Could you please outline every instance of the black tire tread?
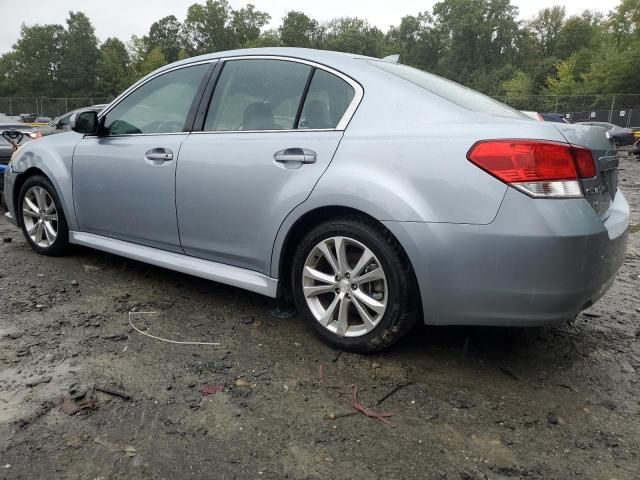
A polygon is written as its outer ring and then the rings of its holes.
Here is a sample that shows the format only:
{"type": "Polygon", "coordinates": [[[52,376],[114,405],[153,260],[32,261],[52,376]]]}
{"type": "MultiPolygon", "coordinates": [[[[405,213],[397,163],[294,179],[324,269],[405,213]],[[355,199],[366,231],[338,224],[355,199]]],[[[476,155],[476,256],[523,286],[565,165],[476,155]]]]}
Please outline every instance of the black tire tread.
{"type": "MultiPolygon", "coordinates": [[[[419,309],[420,303],[415,275],[409,259],[401,245],[388,229],[381,224],[356,214],[348,214],[328,220],[310,230],[300,244],[305,244],[306,239],[312,238],[330,229],[334,230],[343,227],[354,227],[379,237],[382,242],[386,244],[388,256],[396,259],[395,265],[399,274],[406,285],[399,287],[403,297],[402,305],[389,305],[399,310],[400,314],[391,316],[392,320],[390,324],[385,326],[383,330],[378,330],[382,325],[375,329],[370,339],[362,343],[348,342],[341,339],[337,341],[329,339],[323,333],[320,327],[307,311],[306,304],[296,306],[302,311],[306,321],[321,338],[334,346],[357,353],[371,353],[388,348],[408,333],[414,326],[419,316],[419,309]]],[[[300,298],[296,291],[297,282],[295,278],[296,266],[300,261],[298,257],[302,256],[300,249],[295,256],[292,272],[292,284],[296,303],[300,303],[300,298]]]]}
{"type": "Polygon", "coordinates": [[[69,249],[69,230],[65,215],[58,194],[50,180],[46,177],[40,174],[36,174],[26,179],[19,192],[17,204],[15,208],[17,216],[21,208],[26,191],[31,187],[38,185],[46,188],[55,202],[58,215],[58,236],[54,244],[47,248],[40,247],[32,242],[27,233],[23,221],[18,220],[25,238],[34,251],[40,254],[48,256],[62,256],[66,254],[69,249]]]}

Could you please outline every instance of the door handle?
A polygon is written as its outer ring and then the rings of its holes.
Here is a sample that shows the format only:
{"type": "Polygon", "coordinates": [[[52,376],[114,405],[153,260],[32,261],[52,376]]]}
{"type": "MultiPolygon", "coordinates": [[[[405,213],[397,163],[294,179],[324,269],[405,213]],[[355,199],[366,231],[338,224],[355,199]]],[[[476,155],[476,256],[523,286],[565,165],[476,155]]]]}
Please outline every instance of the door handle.
{"type": "Polygon", "coordinates": [[[315,163],[317,155],[314,151],[306,149],[300,148],[287,148],[289,149],[280,150],[274,154],[274,158],[276,162],[285,163],[297,163],[308,164],[315,163]]]}
{"type": "Polygon", "coordinates": [[[173,153],[171,150],[163,148],[155,148],[150,150],[145,153],[145,158],[152,161],[157,162],[162,162],[169,161],[173,160],[173,153]]]}

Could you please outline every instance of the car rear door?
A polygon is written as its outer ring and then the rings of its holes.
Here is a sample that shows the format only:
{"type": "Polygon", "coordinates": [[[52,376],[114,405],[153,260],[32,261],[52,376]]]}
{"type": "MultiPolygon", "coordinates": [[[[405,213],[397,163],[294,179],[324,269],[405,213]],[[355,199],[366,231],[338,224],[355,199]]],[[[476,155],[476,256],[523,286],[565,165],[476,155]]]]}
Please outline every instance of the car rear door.
{"type": "Polygon", "coordinates": [[[104,127],[101,136],[87,136],[76,147],[73,160],[73,196],[80,231],[97,234],[163,249],[181,252],[177,226],[175,203],[175,182],[176,164],[181,145],[188,136],[196,108],[210,72],[210,62],[179,67],[157,75],[134,90],[101,117],[104,127]]]}
{"type": "Polygon", "coordinates": [[[176,198],[181,245],[187,254],[268,274],[273,244],[278,230],[287,215],[306,199],[332,159],[349,118],[362,95],[362,89],[357,83],[340,74],[304,61],[285,58],[230,58],[223,63],[208,107],[202,131],[192,133],[181,148],[176,179],[176,198]]]}

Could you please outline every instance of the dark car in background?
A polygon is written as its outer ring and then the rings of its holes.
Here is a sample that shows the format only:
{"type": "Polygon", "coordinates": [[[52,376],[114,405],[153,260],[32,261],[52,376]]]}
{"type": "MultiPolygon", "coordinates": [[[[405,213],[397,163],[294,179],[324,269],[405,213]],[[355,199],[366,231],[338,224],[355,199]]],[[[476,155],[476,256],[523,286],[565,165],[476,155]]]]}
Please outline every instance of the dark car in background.
{"type": "Polygon", "coordinates": [[[628,128],[624,128],[617,125],[606,122],[597,122],[578,122],[578,124],[583,125],[599,127],[603,128],[607,130],[606,134],[611,143],[618,147],[635,145],[636,139],[633,130],[628,128]]]}
{"type": "Polygon", "coordinates": [[[28,141],[43,136],[36,128],[17,121],[4,114],[0,114],[0,204],[4,206],[3,192],[4,186],[4,173],[6,166],[9,162],[14,151],[14,147],[11,142],[2,136],[2,133],[6,131],[14,131],[19,132],[23,135],[19,140],[18,145],[22,145],[28,141]]]}
{"type": "Polygon", "coordinates": [[[70,119],[73,114],[80,110],[92,110],[98,112],[102,111],[108,104],[98,104],[82,109],[77,109],[66,113],[56,118],[46,126],[38,128],[38,131],[42,133],[42,135],[50,135],[65,132],[70,130],[70,119]]]}

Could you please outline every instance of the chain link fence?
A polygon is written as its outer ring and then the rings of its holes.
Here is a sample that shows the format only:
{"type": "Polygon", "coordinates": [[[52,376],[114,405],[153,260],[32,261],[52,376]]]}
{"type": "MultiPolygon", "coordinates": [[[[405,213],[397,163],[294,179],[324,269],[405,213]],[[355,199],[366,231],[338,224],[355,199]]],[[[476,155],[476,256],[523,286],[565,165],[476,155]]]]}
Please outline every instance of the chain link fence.
{"type": "Polygon", "coordinates": [[[613,123],[623,127],[632,128],[640,128],[640,94],[604,94],[600,95],[520,95],[499,97],[497,99],[517,109],[547,113],[556,113],[561,114],[571,122],[590,121],[597,121],[613,123]]]}
{"type": "Polygon", "coordinates": [[[0,97],[0,112],[10,116],[25,114],[36,114],[37,117],[48,117],[55,118],[73,110],[98,104],[105,104],[110,102],[113,98],[99,97],[73,98],[28,97],[0,97]]]}

